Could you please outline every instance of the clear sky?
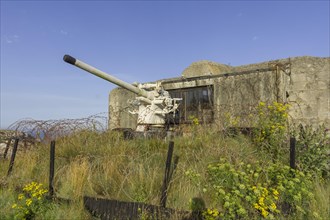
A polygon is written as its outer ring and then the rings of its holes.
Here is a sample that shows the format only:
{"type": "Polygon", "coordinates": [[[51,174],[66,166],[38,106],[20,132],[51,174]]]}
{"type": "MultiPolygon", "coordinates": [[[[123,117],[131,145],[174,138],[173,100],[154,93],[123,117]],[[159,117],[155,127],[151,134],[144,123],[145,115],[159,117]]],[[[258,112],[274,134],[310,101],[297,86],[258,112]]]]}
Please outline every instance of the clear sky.
{"type": "Polygon", "coordinates": [[[145,82],[180,76],[182,71],[194,61],[207,60],[235,66],[297,56],[312,56],[329,57],[329,0],[321,1],[27,1],[1,1],[1,128],[5,128],[19,119],[30,118],[41,120],[85,117],[107,111],[109,91],[116,86],[65,63],[62,59],[64,54],[69,54],[119,78],[128,82],[145,82]]]}

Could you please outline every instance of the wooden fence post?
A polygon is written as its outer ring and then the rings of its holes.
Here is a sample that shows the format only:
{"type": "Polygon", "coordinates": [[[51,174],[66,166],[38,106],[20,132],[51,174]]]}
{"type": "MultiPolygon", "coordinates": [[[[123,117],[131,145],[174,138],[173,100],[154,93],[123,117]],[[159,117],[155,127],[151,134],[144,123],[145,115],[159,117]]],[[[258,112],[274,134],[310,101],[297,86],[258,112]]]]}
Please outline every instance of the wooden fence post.
{"type": "Polygon", "coordinates": [[[4,155],[4,159],[6,159],[9,148],[13,138],[11,136],[8,140],[5,150],[4,155]]]}
{"type": "Polygon", "coordinates": [[[18,146],[19,138],[15,138],[15,141],[12,153],[10,162],[8,171],[7,176],[9,176],[11,174],[13,167],[16,154],[18,146]]]}
{"type": "Polygon", "coordinates": [[[296,141],[295,137],[290,137],[290,166],[292,169],[296,169],[295,160],[295,156],[296,152],[295,149],[296,145],[296,141]]]}
{"type": "Polygon", "coordinates": [[[54,180],[54,176],[55,160],[55,141],[53,141],[55,140],[51,141],[50,148],[50,165],[49,182],[49,194],[50,198],[53,198],[54,194],[54,186],[53,184],[54,180]]]}
{"type": "Polygon", "coordinates": [[[166,206],[167,195],[168,185],[170,181],[170,177],[171,165],[172,157],[173,153],[174,143],[173,141],[170,141],[169,144],[167,158],[166,163],[165,174],[163,182],[161,194],[160,205],[165,208],[166,206]]]}

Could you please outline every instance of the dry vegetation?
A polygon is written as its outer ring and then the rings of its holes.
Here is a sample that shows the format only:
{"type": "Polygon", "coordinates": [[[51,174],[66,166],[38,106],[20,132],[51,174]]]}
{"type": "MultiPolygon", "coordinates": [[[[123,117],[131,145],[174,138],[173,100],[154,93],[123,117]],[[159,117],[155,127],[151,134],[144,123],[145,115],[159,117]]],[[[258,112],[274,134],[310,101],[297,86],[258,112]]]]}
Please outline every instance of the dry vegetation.
{"type": "MultiPolygon", "coordinates": [[[[306,165],[311,157],[306,157],[306,161],[298,160],[299,172],[305,177],[301,178],[297,172],[292,188],[289,183],[280,183],[270,178],[272,172],[287,178],[283,180],[291,181],[289,172],[285,173],[289,162],[289,149],[282,146],[287,146],[287,130],[285,130],[285,138],[276,142],[268,136],[261,136],[268,128],[266,124],[260,125],[259,135],[254,138],[238,135],[232,136],[219,131],[213,127],[196,124],[186,128],[187,135],[174,138],[174,155],[178,156],[179,160],[171,181],[167,203],[167,207],[180,210],[190,210],[203,209],[204,219],[263,219],[328,219],[329,215],[329,197],[330,193],[329,174],[329,167],[318,166],[321,170],[311,168],[306,165]],[[278,199],[264,194],[254,195],[253,187],[271,192],[279,191],[278,199]],[[277,206],[274,210],[265,205],[256,207],[255,203],[259,204],[262,195],[270,206],[272,202],[277,206]],[[201,198],[205,203],[205,207],[196,207],[194,198],[201,198]],[[274,144],[281,145],[280,152],[269,150],[274,144]],[[250,171],[254,174],[242,180],[241,176],[250,171]],[[240,195],[234,195],[236,185],[240,187],[240,195]],[[282,204],[290,204],[290,209],[283,210],[282,204]],[[230,195],[229,207],[224,198],[230,195]],[[252,196],[251,202],[244,199],[252,196]],[[223,170],[221,163],[227,167],[223,170]],[[238,178],[233,178],[237,174],[238,178]]],[[[126,201],[137,201],[157,205],[159,204],[168,146],[168,142],[160,139],[144,139],[124,140],[122,134],[114,131],[99,132],[86,129],[58,138],[56,142],[55,183],[55,192],[58,197],[70,199],[72,203],[52,203],[45,201],[41,208],[36,212],[34,218],[39,219],[92,219],[93,217],[84,209],[82,201],[83,196],[101,197],[126,201]]],[[[48,186],[49,152],[49,143],[38,144],[30,150],[18,152],[13,172],[10,176],[6,177],[8,165],[8,160],[0,159],[0,202],[1,210],[0,219],[13,219],[18,213],[12,206],[17,203],[17,199],[25,186],[33,181],[48,186]]],[[[309,143],[302,141],[308,139],[298,139],[298,148],[300,143],[308,144],[310,148],[329,151],[329,138],[321,131],[322,135],[317,136],[312,132],[308,133],[310,138],[309,143]]],[[[280,137],[281,133],[276,133],[276,138],[280,137]]],[[[283,132],[280,127],[276,132],[283,132]]],[[[301,132],[296,137],[301,137],[301,132]]]]}

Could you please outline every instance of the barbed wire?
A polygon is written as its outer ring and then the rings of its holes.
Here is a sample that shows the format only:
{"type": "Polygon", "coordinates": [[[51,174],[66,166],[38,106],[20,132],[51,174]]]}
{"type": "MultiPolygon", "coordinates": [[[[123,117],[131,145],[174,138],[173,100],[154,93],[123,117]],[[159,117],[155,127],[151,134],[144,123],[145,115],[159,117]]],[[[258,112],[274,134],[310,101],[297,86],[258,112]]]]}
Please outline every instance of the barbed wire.
{"type": "Polygon", "coordinates": [[[108,126],[108,112],[100,113],[85,118],[73,119],[48,120],[37,120],[29,118],[19,120],[15,122],[8,127],[9,130],[13,130],[18,132],[22,132],[27,135],[35,138],[41,140],[49,141],[50,140],[54,140],[61,137],[71,134],[78,131],[86,130],[99,131],[103,131],[107,130],[108,126]]]}

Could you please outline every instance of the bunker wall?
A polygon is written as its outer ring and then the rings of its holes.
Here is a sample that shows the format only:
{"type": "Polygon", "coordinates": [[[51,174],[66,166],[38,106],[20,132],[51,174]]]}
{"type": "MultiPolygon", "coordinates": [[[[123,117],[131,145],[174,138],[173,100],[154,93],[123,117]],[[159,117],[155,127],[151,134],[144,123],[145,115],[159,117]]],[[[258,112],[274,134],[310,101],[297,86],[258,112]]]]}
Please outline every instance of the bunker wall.
{"type": "Polygon", "coordinates": [[[309,124],[316,125],[324,123],[328,129],[330,126],[330,58],[306,57],[299,57],[291,59],[291,70],[292,74],[288,77],[286,77],[287,83],[287,96],[288,94],[287,102],[291,105],[290,112],[291,120],[295,123],[309,124]]]}
{"type": "MultiPolygon", "coordinates": [[[[255,112],[259,102],[264,102],[270,104],[275,101],[290,104],[289,113],[291,122],[298,124],[300,123],[316,125],[324,123],[329,129],[330,125],[330,58],[310,57],[297,57],[235,67],[231,67],[229,72],[224,74],[200,73],[198,78],[198,73],[191,71],[192,78],[186,77],[185,76],[172,79],[162,80],[165,90],[173,90],[206,86],[212,86],[214,95],[213,100],[214,122],[220,125],[220,127],[225,126],[228,120],[237,119],[237,126],[248,127],[253,125],[253,118],[251,113],[255,112]]],[[[110,115],[109,126],[111,129],[116,128],[130,128],[135,129],[136,125],[136,117],[128,113],[128,99],[134,99],[135,95],[125,89],[117,88],[110,93],[109,100],[109,111],[110,115]]],[[[197,71],[202,69],[204,70],[208,68],[196,68],[197,71]]]]}
{"type": "Polygon", "coordinates": [[[133,92],[127,90],[122,88],[115,88],[110,92],[109,97],[109,129],[128,128],[135,129],[137,125],[137,116],[129,113],[130,108],[130,104],[127,102],[130,100],[134,100],[136,96],[133,92]]]}

